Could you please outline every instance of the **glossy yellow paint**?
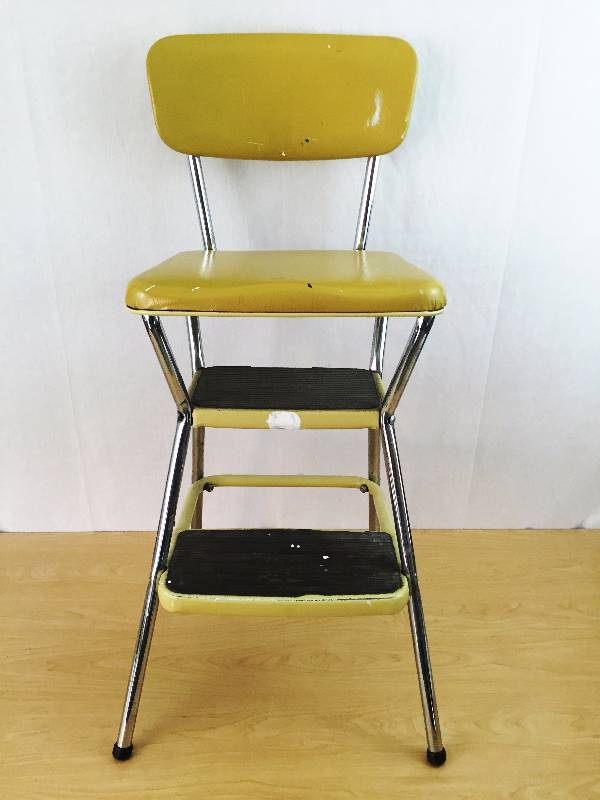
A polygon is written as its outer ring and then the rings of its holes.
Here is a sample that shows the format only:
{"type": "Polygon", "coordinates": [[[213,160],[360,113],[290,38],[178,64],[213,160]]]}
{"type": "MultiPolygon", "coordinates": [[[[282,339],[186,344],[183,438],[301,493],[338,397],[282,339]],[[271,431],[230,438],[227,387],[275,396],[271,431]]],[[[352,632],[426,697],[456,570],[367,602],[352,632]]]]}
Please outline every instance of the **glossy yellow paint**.
{"type": "Polygon", "coordinates": [[[319,315],[430,315],[443,309],[446,301],[443,286],[427,273],[395,254],[386,252],[343,250],[309,251],[217,251],[184,251],[132,279],[127,288],[126,304],[132,310],[147,314],[209,315],[216,314],[253,315],[288,314],[302,316],[319,315]]]}
{"type": "MultiPolygon", "coordinates": [[[[397,613],[407,604],[409,597],[409,584],[405,577],[397,592],[374,596],[358,595],[283,597],[241,597],[237,596],[181,595],[171,591],[166,584],[168,569],[159,576],[157,590],[161,606],[170,612],[190,614],[286,616],[348,616],[390,614],[397,613]]],[[[208,483],[216,487],[244,486],[249,487],[316,487],[357,489],[366,485],[373,499],[381,530],[389,534],[398,557],[398,551],[392,518],[382,490],[377,484],[357,476],[251,475],[217,475],[206,477],[192,484],[184,502],[178,524],[173,534],[169,555],[170,560],[179,532],[192,528],[192,519],[198,498],[208,483]]]]}
{"type": "MultiPolygon", "coordinates": [[[[380,409],[366,410],[316,410],[288,409],[296,414],[299,420],[298,429],[348,430],[346,429],[378,429],[380,425],[380,409]]],[[[200,406],[193,409],[193,427],[241,429],[270,429],[274,427],[270,422],[271,415],[279,409],[239,409],[207,408],[200,406]]],[[[380,398],[383,399],[386,390],[379,375],[374,373],[374,378],[380,398]]]]}
{"type": "MultiPolygon", "coordinates": [[[[312,410],[292,409],[299,419],[298,429],[346,430],[363,429],[377,429],[379,425],[379,410],[312,410]]],[[[277,409],[266,410],[260,409],[228,409],[206,408],[194,408],[193,415],[193,423],[195,427],[241,429],[270,429],[269,418],[277,409]]]]}
{"type": "Polygon", "coordinates": [[[158,134],[169,147],[182,153],[229,158],[273,160],[314,160],[378,155],[394,150],[406,135],[413,99],[417,62],[415,52],[407,42],[393,37],[314,34],[209,34],[168,36],[154,43],[147,56],[147,72],[158,134]]]}

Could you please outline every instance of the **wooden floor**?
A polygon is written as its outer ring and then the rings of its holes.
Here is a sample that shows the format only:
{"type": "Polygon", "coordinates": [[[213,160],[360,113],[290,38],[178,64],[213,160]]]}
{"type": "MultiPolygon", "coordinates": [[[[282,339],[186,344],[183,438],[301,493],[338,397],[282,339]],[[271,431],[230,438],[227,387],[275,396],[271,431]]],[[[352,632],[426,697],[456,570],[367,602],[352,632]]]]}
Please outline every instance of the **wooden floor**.
{"type": "Polygon", "coordinates": [[[111,756],[152,546],[149,534],[4,534],[0,536],[1,592],[0,689],[2,696],[0,795],[8,799],[185,798],[220,800],[332,800],[505,798],[526,800],[600,797],[600,532],[427,531],[415,535],[448,762],[438,771],[425,764],[423,729],[406,614],[395,617],[293,621],[159,615],[136,732],[134,758],[119,764],[111,756]]]}

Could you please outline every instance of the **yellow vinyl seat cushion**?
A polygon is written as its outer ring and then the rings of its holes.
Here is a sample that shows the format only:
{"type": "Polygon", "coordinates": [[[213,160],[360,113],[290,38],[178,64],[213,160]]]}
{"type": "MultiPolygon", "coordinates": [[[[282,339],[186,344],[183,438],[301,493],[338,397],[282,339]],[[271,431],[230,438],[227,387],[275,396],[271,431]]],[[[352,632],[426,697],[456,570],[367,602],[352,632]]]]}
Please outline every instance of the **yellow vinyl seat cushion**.
{"type": "Polygon", "coordinates": [[[308,316],[312,315],[417,316],[437,314],[445,307],[444,288],[437,280],[394,253],[384,252],[344,250],[309,251],[183,251],[131,280],[126,291],[126,303],[130,310],[143,314],[265,316],[273,315],[308,316]]]}

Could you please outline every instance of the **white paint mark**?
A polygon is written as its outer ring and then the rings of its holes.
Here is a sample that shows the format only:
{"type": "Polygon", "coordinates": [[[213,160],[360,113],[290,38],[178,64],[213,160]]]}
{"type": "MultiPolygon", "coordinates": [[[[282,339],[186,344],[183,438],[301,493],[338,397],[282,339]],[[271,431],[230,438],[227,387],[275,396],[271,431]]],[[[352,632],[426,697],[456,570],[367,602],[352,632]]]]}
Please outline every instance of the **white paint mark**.
{"type": "Polygon", "coordinates": [[[328,559],[331,557],[327,555],[323,555],[322,558],[324,559],[328,559]]]}
{"type": "Polygon", "coordinates": [[[267,426],[271,429],[296,430],[300,429],[301,425],[301,421],[299,415],[294,412],[288,411],[272,411],[267,418],[267,426]]]}
{"type": "Polygon", "coordinates": [[[368,127],[374,127],[378,125],[380,121],[382,105],[382,94],[381,90],[377,90],[374,98],[374,102],[375,106],[373,114],[367,122],[368,127]]]}

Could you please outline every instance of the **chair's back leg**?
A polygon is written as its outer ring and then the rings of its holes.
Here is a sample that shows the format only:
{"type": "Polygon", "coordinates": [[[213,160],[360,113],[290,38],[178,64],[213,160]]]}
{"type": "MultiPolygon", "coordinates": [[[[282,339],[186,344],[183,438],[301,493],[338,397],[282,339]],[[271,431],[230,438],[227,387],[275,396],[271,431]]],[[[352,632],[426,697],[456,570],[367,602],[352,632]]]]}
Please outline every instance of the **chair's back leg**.
{"type": "Polygon", "coordinates": [[[380,425],[383,442],[384,457],[389,484],[392,507],[402,567],[410,582],[409,616],[427,738],[427,761],[436,767],[445,762],[446,754],[442,741],[422,603],[421,599],[409,517],[396,439],[394,413],[406,387],[434,321],[434,317],[420,317],[416,321],[402,356],[383,400],[380,425]]]}
{"type": "Polygon", "coordinates": [[[409,518],[396,440],[393,416],[382,414],[382,430],[386,468],[388,475],[394,520],[397,533],[403,570],[409,578],[410,587],[409,616],[427,739],[427,759],[433,765],[438,766],[444,763],[446,755],[443,745],[440,727],[423,609],[418,580],[409,518]]]}

